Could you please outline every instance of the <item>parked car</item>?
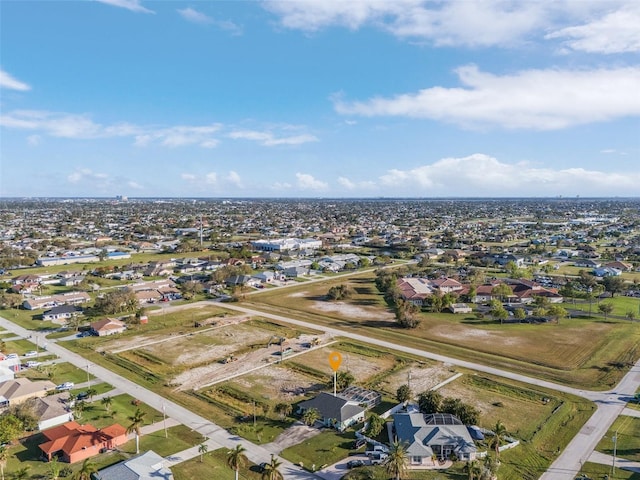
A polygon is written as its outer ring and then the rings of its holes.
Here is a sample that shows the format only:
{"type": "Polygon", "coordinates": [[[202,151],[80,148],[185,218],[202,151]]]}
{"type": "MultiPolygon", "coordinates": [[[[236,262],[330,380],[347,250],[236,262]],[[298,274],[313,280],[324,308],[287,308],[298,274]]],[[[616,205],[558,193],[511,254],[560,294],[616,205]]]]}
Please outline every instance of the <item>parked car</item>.
{"type": "Polygon", "coordinates": [[[70,390],[74,387],[74,383],[70,382],[65,382],[61,384],[57,386],[56,385],[56,390],[61,391],[66,391],[70,390]]]}
{"type": "Polygon", "coordinates": [[[36,351],[29,351],[24,354],[24,357],[34,357],[38,355],[38,352],[36,351]]]}
{"type": "Polygon", "coordinates": [[[83,391],[79,393],[78,393],[76,397],[77,400],[83,400],[89,397],[89,396],[88,392],[84,391],[83,391]]]}
{"type": "Polygon", "coordinates": [[[354,468],[364,466],[364,461],[359,459],[355,459],[348,462],[347,463],[347,468],[351,469],[354,468]]]}
{"type": "Polygon", "coordinates": [[[381,465],[385,461],[388,456],[386,453],[379,452],[375,452],[370,455],[370,459],[371,465],[381,465]]]}
{"type": "Polygon", "coordinates": [[[17,354],[13,353],[6,355],[6,359],[15,359],[19,358],[17,354]]]}
{"type": "Polygon", "coordinates": [[[29,361],[24,365],[28,368],[31,368],[36,367],[42,364],[40,363],[42,362],[34,361],[29,361]]]}

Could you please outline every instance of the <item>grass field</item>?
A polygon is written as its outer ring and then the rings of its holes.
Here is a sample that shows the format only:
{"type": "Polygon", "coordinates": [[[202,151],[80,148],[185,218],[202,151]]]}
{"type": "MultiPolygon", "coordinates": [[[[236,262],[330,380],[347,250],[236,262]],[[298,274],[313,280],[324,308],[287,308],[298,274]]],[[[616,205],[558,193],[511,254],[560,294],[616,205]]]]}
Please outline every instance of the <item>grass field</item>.
{"type": "Polygon", "coordinates": [[[640,418],[624,416],[620,416],[614,423],[595,449],[601,452],[609,455],[613,455],[614,443],[614,437],[617,437],[616,448],[616,456],[622,458],[640,463],[640,418]]]}
{"type": "MultiPolygon", "coordinates": [[[[591,305],[591,313],[595,316],[600,316],[598,309],[598,305],[601,303],[609,304],[613,305],[613,311],[611,315],[623,317],[626,317],[627,312],[634,312],[636,320],[640,319],[640,298],[623,296],[616,296],[611,298],[598,301],[600,302],[593,301],[591,305]]],[[[571,302],[566,302],[564,306],[569,309],[580,310],[586,313],[590,311],[589,303],[581,301],[576,303],[575,305],[571,302]]]]}
{"type": "MultiPolygon", "coordinates": [[[[161,456],[165,457],[187,449],[202,443],[205,439],[202,435],[183,425],[179,425],[167,429],[167,438],[163,429],[141,436],[139,440],[141,452],[152,450],[161,456]]],[[[136,454],[136,447],[135,438],[117,448],[121,451],[132,456],[136,454]]]]}
{"type": "Polygon", "coordinates": [[[281,454],[282,457],[294,463],[302,466],[306,469],[313,472],[347,457],[354,443],[355,438],[355,434],[351,429],[342,434],[336,431],[327,430],[302,443],[284,450],[281,454]]]}
{"type": "MultiPolygon", "coordinates": [[[[78,368],[71,364],[66,362],[44,365],[43,365],[23,371],[20,375],[33,380],[49,380],[56,384],[59,384],[64,382],[81,383],[87,381],[87,374],[86,370],[78,368]]],[[[89,372],[89,379],[93,381],[96,377],[89,372]]]]}
{"type": "Polygon", "coordinates": [[[602,480],[606,478],[610,480],[640,480],[640,473],[636,473],[616,468],[615,472],[612,476],[611,465],[604,465],[587,462],[582,467],[581,474],[585,475],[593,480],[602,480]]]}
{"type": "Polygon", "coordinates": [[[373,282],[373,274],[360,274],[348,280],[356,293],[353,298],[339,305],[324,299],[329,287],[336,283],[347,283],[344,279],[297,286],[285,293],[269,291],[251,297],[250,303],[252,307],[309,321],[318,324],[340,328],[414,347],[511,370],[582,388],[599,389],[610,388],[619,381],[626,369],[619,367],[640,356],[640,324],[621,320],[603,321],[602,317],[569,319],[542,325],[520,324],[500,324],[490,320],[479,320],[473,317],[443,313],[422,313],[420,327],[409,330],[397,328],[392,316],[373,282]]]}

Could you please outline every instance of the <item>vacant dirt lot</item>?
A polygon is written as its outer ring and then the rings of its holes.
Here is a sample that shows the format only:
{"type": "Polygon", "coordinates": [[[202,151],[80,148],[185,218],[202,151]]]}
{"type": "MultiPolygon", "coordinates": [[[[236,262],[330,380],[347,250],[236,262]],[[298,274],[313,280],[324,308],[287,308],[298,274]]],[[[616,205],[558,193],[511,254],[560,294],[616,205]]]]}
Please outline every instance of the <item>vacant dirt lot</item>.
{"type": "Polygon", "coordinates": [[[391,393],[395,393],[400,386],[410,383],[411,390],[417,395],[432,388],[456,374],[455,370],[450,365],[440,364],[435,364],[415,363],[391,375],[381,384],[381,388],[391,393]]]}
{"type": "Polygon", "coordinates": [[[192,362],[197,359],[200,363],[211,361],[210,363],[186,370],[172,379],[171,383],[177,385],[178,390],[199,389],[257,370],[279,361],[281,349],[291,348],[293,353],[284,358],[290,358],[300,353],[306,355],[309,350],[309,344],[313,338],[318,338],[321,344],[325,344],[332,338],[328,335],[301,335],[295,339],[289,339],[282,347],[273,343],[268,349],[266,346],[271,334],[265,331],[242,325],[225,328],[224,343],[207,346],[204,353],[201,349],[196,349],[191,345],[179,356],[179,360],[192,362]],[[241,352],[248,345],[259,343],[265,345],[255,349],[241,352]],[[233,355],[235,359],[227,364],[215,360],[233,355]]]}

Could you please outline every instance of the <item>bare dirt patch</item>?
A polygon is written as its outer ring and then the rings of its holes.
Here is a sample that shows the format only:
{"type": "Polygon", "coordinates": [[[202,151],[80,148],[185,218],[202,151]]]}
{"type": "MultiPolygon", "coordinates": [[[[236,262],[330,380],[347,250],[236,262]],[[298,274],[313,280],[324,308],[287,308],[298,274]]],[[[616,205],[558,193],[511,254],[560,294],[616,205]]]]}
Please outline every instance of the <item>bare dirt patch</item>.
{"type": "Polygon", "coordinates": [[[465,339],[472,342],[482,341],[488,343],[494,343],[513,346],[521,344],[521,339],[509,336],[509,331],[489,331],[461,325],[452,324],[450,325],[441,325],[430,330],[430,334],[436,337],[459,341],[461,343],[465,343],[465,339]]]}
{"type": "Polygon", "coordinates": [[[397,372],[387,377],[381,385],[381,388],[391,393],[395,393],[400,386],[410,383],[411,390],[416,395],[431,389],[440,383],[455,375],[455,371],[449,364],[440,364],[432,365],[421,363],[413,363],[408,367],[397,372]]]}
{"type": "Polygon", "coordinates": [[[314,301],[312,307],[314,309],[323,312],[327,312],[336,313],[347,318],[366,319],[391,320],[395,317],[393,314],[378,307],[364,307],[338,301],[337,302],[325,301],[314,301]]]}
{"type": "Polygon", "coordinates": [[[286,369],[286,363],[281,365],[270,365],[255,372],[234,379],[230,382],[251,391],[255,391],[259,392],[267,399],[278,402],[292,402],[303,396],[308,392],[318,390],[324,387],[308,377],[302,374],[286,369]]]}
{"type": "MultiPolygon", "coordinates": [[[[198,389],[258,370],[280,360],[280,352],[287,348],[291,348],[292,352],[284,358],[292,358],[297,354],[309,352],[311,340],[317,337],[321,344],[325,344],[331,339],[330,335],[310,335],[304,334],[295,339],[290,339],[282,346],[274,344],[266,349],[266,343],[271,335],[267,332],[253,328],[253,330],[242,334],[233,330],[233,334],[228,338],[228,342],[214,347],[208,346],[205,359],[211,359],[212,363],[189,369],[179,374],[171,380],[172,384],[176,385],[178,390],[198,389]],[[247,345],[253,343],[261,337],[265,346],[257,349],[242,353],[236,353],[247,345]],[[235,359],[227,364],[213,359],[233,354],[235,359]],[[221,356],[219,352],[225,352],[221,356]],[[215,355],[209,351],[214,351],[215,355]]],[[[196,358],[202,361],[202,352],[194,350],[192,346],[190,352],[181,354],[183,360],[196,358]]]]}

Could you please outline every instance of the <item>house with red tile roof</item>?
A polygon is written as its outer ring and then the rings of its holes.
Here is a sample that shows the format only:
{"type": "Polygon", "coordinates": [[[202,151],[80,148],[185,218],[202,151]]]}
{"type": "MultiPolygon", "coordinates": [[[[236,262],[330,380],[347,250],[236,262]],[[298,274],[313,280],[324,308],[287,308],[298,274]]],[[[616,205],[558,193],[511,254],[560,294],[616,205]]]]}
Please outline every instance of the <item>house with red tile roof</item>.
{"type": "Polygon", "coordinates": [[[58,456],[61,460],[70,463],[79,462],[96,455],[107,449],[112,449],[127,442],[126,429],[117,423],[102,429],[97,429],[91,425],[81,425],[73,420],[62,425],[41,432],[48,441],[38,445],[49,462],[54,456],[58,456]]]}

